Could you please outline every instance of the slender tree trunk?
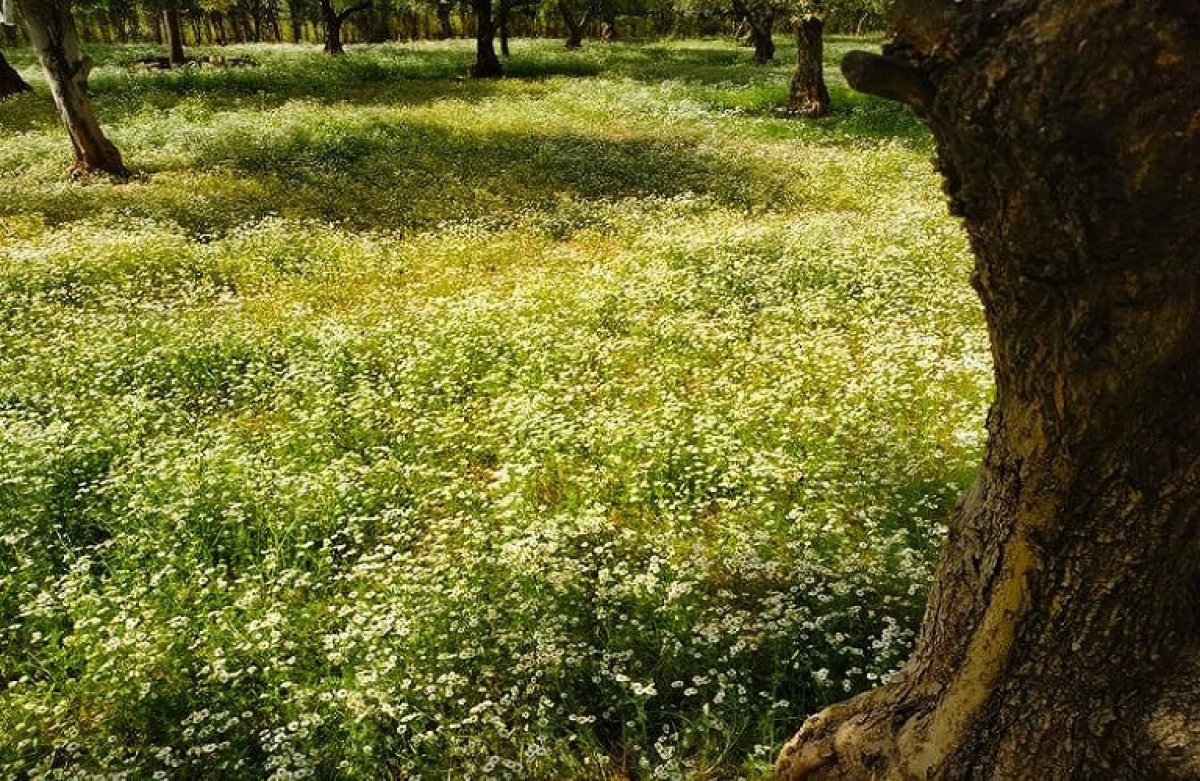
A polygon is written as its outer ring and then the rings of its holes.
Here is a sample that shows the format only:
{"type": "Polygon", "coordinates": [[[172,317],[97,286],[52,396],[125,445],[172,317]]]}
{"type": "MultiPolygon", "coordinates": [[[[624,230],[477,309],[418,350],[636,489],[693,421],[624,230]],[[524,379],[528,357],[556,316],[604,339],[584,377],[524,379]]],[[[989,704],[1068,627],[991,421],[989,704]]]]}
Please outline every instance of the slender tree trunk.
{"type": "Polygon", "coordinates": [[[278,6],[272,2],[266,9],[266,18],[267,24],[271,32],[272,41],[278,43],[283,42],[283,37],[278,6]]]}
{"type": "Polygon", "coordinates": [[[226,46],[228,41],[224,17],[221,13],[213,11],[210,15],[210,23],[213,27],[217,44],[221,46],[226,46]]]}
{"type": "Polygon", "coordinates": [[[75,168],[79,173],[104,172],[121,176],[127,175],[120,153],[101,130],[87,92],[87,78],[92,62],[80,52],[76,29],[68,0],[16,0],[32,44],[46,73],[54,100],[70,136],[75,151],[75,168]]]}
{"type": "Polygon", "coordinates": [[[164,24],[169,52],[169,58],[172,65],[183,65],[186,61],[183,39],[180,8],[178,0],[172,0],[164,10],[164,24]]]}
{"type": "Polygon", "coordinates": [[[581,48],[585,26],[587,22],[588,12],[584,13],[581,19],[577,20],[567,0],[559,0],[557,6],[568,32],[564,47],[571,50],[581,48]]]}
{"type": "Polygon", "coordinates": [[[31,91],[31,87],[23,80],[18,72],[8,63],[1,51],[0,54],[0,99],[17,94],[31,91]]]}
{"type": "Polygon", "coordinates": [[[473,0],[473,6],[476,17],[476,54],[474,62],[469,72],[470,76],[474,78],[496,78],[502,76],[503,70],[494,48],[494,40],[496,32],[496,27],[492,11],[492,0],[473,0]]]}
{"type": "Polygon", "coordinates": [[[165,33],[161,15],[157,14],[150,14],[151,34],[156,45],[164,45],[165,41],[165,33]]]}
{"type": "Polygon", "coordinates": [[[929,118],[953,211],[963,217],[977,261],[973,282],[985,306],[995,362],[996,398],[988,419],[989,443],[978,480],[960,505],[942,556],[920,639],[906,667],[886,685],[811,718],[781,754],[776,767],[780,779],[1194,779],[1200,777],[1200,370],[1200,219],[1200,131],[1195,96],[1200,94],[1200,14],[1193,3],[1162,0],[1128,3],[1087,0],[1002,0],[982,6],[926,0],[898,0],[894,38],[885,57],[856,53],[843,66],[855,88],[909,103],[929,118]]]}
{"type": "Polygon", "coordinates": [[[824,79],[823,58],[823,19],[818,15],[807,15],[796,24],[797,68],[791,81],[789,97],[785,105],[787,111],[809,117],[816,118],[828,115],[831,109],[831,99],[824,79]]]}
{"type": "Polygon", "coordinates": [[[439,27],[439,39],[446,40],[455,37],[451,19],[452,3],[448,2],[438,2],[436,6],[436,11],[439,27]]]}
{"type": "Polygon", "coordinates": [[[298,44],[302,43],[303,37],[303,18],[301,5],[295,0],[289,0],[288,5],[288,13],[290,33],[290,39],[293,44],[298,44]]]}
{"type": "Polygon", "coordinates": [[[510,10],[502,0],[501,7],[497,16],[496,28],[500,41],[501,55],[506,58],[510,57],[509,38],[509,24],[510,10]]]}

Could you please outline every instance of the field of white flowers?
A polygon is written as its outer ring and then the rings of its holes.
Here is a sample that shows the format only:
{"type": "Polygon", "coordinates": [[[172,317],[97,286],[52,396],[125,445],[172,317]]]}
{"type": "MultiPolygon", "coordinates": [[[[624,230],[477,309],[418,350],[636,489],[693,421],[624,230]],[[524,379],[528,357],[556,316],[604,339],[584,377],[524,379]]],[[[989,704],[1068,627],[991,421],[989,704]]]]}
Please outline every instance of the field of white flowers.
{"type": "MultiPolygon", "coordinates": [[[[779,745],[811,710],[878,682],[907,655],[948,513],[975,469],[990,386],[986,343],[962,232],[946,214],[923,131],[900,109],[851,95],[835,80],[839,116],[817,124],[777,117],[789,65],[755,69],[734,45],[698,41],[560,52],[557,43],[517,42],[505,82],[458,82],[471,56],[465,42],[360,49],[337,63],[284,48],[247,49],[261,68],[133,75],[120,65],[134,49],[103,49],[93,82],[105,123],[139,176],[128,182],[66,180],[67,146],[43,87],[0,108],[0,631],[0,776],[50,778],[732,779],[762,777],[779,745]]],[[[7,54],[36,82],[27,53],[7,54]]]]}

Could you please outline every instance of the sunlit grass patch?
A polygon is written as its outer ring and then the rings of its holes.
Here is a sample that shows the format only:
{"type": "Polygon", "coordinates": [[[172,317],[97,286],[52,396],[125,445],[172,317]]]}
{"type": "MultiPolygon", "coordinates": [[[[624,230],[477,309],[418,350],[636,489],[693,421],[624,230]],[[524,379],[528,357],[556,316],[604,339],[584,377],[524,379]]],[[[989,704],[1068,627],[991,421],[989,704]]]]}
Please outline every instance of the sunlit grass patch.
{"type": "Polygon", "coordinates": [[[0,375],[0,675],[0,773],[354,777],[565,778],[763,776],[776,747],[809,709],[876,683],[907,653],[949,509],[975,468],[988,389],[986,340],[969,286],[966,242],[945,212],[917,126],[868,101],[812,126],[766,112],[774,71],[744,64],[746,52],[718,42],[588,48],[578,58],[555,45],[518,41],[528,58],[500,83],[457,82],[464,43],[355,49],[339,64],[285,47],[245,48],[261,65],[253,71],[134,76],[120,66],[129,50],[104,50],[96,100],[138,176],[128,181],[66,182],[64,139],[28,105],[0,153],[0,375]]]}

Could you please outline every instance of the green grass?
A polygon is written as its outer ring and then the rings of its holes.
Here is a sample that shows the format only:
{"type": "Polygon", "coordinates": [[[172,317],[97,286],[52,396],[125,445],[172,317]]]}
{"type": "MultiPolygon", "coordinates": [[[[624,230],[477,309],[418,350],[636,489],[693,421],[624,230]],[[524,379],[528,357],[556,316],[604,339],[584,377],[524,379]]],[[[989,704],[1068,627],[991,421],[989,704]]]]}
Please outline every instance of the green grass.
{"type": "MultiPolygon", "coordinates": [[[[944,525],[977,460],[989,387],[987,349],[963,235],[945,213],[924,132],[903,109],[853,95],[831,74],[838,114],[818,123],[779,118],[791,51],[768,69],[747,64],[748,52],[717,42],[598,46],[567,54],[558,43],[518,41],[505,81],[461,81],[471,54],[465,43],[355,48],[341,61],[286,47],[245,47],[260,68],[135,74],[122,65],[140,54],[135,48],[99,48],[94,101],[136,176],[128,182],[67,179],[68,146],[27,52],[6,52],[38,89],[0,112],[0,547],[0,776],[266,778],[758,778],[807,712],[878,682],[907,654],[944,525]]],[[[833,40],[830,58],[855,42],[833,40]]]]}

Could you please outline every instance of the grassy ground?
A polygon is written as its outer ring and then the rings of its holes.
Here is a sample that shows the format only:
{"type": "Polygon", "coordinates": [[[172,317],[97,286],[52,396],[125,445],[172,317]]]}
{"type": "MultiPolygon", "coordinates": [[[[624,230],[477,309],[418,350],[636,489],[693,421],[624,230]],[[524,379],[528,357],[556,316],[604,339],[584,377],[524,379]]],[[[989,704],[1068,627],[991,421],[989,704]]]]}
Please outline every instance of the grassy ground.
{"type": "MultiPolygon", "coordinates": [[[[340,61],[285,47],[243,48],[261,67],[133,74],[136,48],[100,49],[92,87],[105,124],[137,175],[130,182],[67,180],[68,145],[26,52],[6,52],[39,89],[0,110],[0,569],[0,775],[11,776],[446,778],[757,778],[806,712],[877,682],[906,655],[949,508],[974,471],[988,391],[986,336],[969,286],[966,242],[943,208],[924,131],[900,108],[852,95],[833,77],[839,114],[818,123],[778,118],[789,66],[751,67],[747,51],[719,42],[597,46],[569,54],[556,43],[517,42],[506,81],[461,81],[471,54],[464,42],[355,49],[340,61]]],[[[854,42],[833,41],[831,59],[854,42]]]]}

